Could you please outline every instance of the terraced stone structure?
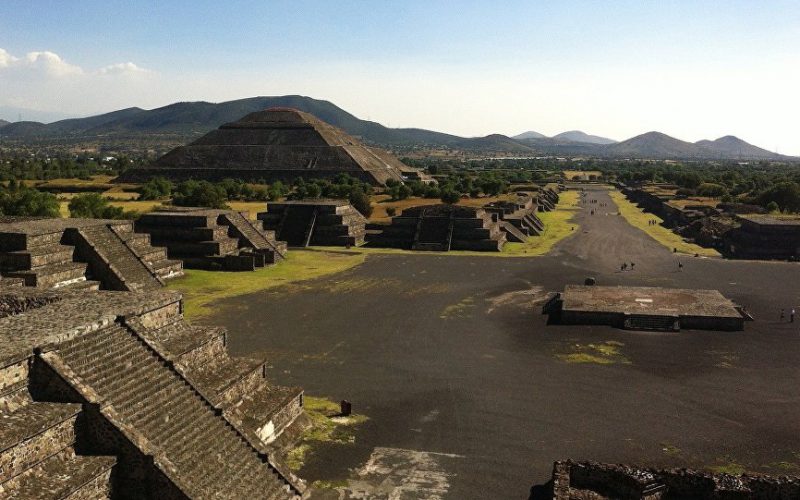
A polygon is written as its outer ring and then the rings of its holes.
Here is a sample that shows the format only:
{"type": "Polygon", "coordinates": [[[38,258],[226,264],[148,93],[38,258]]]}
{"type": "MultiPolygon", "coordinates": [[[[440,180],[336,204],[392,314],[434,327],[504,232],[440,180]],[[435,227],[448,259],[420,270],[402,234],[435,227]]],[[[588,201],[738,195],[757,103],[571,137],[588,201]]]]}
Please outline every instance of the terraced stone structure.
{"type": "Polygon", "coordinates": [[[239,271],[251,271],[257,268],[276,263],[284,258],[287,247],[285,242],[276,240],[274,231],[268,231],[249,220],[247,212],[239,212],[232,210],[180,207],[175,207],[145,214],[136,221],[135,228],[136,233],[148,234],[154,246],[164,247],[170,258],[181,260],[187,268],[216,269],[239,271]]]}
{"type": "Polygon", "coordinates": [[[271,108],[249,114],[235,122],[225,124],[188,145],[176,148],[157,160],[152,166],[129,169],[118,178],[117,182],[142,182],[155,176],[162,176],[175,181],[191,179],[221,180],[225,178],[235,178],[256,181],[292,181],[298,178],[329,178],[345,173],[374,185],[383,185],[388,181],[418,180],[434,182],[431,178],[418,170],[405,165],[388,152],[366,146],[340,129],[326,123],[310,114],[291,108],[271,108]]]}
{"type": "Polygon", "coordinates": [[[482,208],[440,204],[441,205],[421,206],[406,208],[400,215],[392,217],[390,225],[384,226],[382,230],[367,234],[368,246],[434,251],[464,250],[483,251],[500,251],[506,240],[506,235],[492,215],[482,208]]]}
{"type": "Polygon", "coordinates": [[[519,193],[514,201],[499,201],[490,203],[482,207],[487,211],[496,215],[501,228],[506,234],[507,241],[524,242],[531,236],[539,236],[544,229],[544,224],[536,214],[538,210],[538,203],[534,197],[527,193],[519,193]]]}
{"type": "Polygon", "coordinates": [[[133,222],[120,220],[27,218],[21,220],[6,218],[0,225],[0,272],[5,280],[17,279],[27,286],[42,288],[56,288],[68,286],[72,288],[117,290],[126,291],[159,289],[163,286],[164,280],[184,274],[181,262],[168,259],[165,250],[151,246],[148,235],[134,233],[133,222]]]}
{"type": "Polygon", "coordinates": [[[800,498],[800,477],[795,476],[743,475],[738,476],[721,473],[711,473],[688,469],[660,469],[626,465],[591,462],[557,461],[554,465],[552,479],[545,488],[546,493],[533,498],[550,498],[554,500],[574,500],[578,499],[595,500],[685,500],[689,499],[702,500],[730,499],[735,500],[768,500],[800,498]]]}
{"type": "Polygon", "coordinates": [[[93,498],[151,499],[222,498],[290,499],[302,496],[306,485],[283,466],[276,445],[290,428],[305,425],[301,389],[272,386],[264,378],[263,361],[228,357],[224,330],[190,325],[182,319],[180,294],[168,291],[120,292],[0,288],[0,498],[76,499],[93,498]]]}
{"type": "Polygon", "coordinates": [[[555,294],[544,306],[543,313],[549,314],[563,324],[589,324],[608,325],[631,330],[677,331],[681,328],[732,331],[744,330],[744,321],[752,318],[741,308],[715,290],[697,290],[648,287],[600,286],[567,285],[562,293],[555,294]]]}
{"type": "Polygon", "coordinates": [[[306,200],[275,202],[268,203],[266,212],[257,213],[257,218],[263,225],[264,230],[274,232],[279,240],[287,242],[290,247],[306,247],[311,245],[324,246],[356,246],[364,244],[367,220],[347,200],[333,200],[319,199],[317,200],[306,200]]]}
{"type": "Polygon", "coordinates": [[[734,216],[740,227],[731,230],[725,235],[723,243],[723,250],[725,254],[736,258],[759,259],[800,259],[800,216],[767,214],[744,214],[734,216]]]}

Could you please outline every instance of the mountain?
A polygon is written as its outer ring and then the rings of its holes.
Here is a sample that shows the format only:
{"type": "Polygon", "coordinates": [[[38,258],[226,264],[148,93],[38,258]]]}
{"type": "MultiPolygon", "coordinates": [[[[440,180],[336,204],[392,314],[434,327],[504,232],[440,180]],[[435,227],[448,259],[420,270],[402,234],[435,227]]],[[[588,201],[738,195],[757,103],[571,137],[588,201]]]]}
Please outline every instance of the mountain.
{"type": "Polygon", "coordinates": [[[11,122],[5,121],[7,120],[0,119],[0,128],[4,127],[4,126],[9,124],[11,122]]]}
{"type": "Polygon", "coordinates": [[[512,139],[518,140],[529,139],[543,139],[548,137],[544,135],[534,131],[527,131],[512,137],[512,139]]]}
{"type": "Polygon", "coordinates": [[[150,110],[133,107],[87,118],[67,119],[46,124],[32,121],[10,123],[0,127],[0,139],[41,144],[79,144],[91,141],[102,144],[129,143],[146,140],[147,144],[162,144],[188,143],[225,123],[234,122],[249,113],[275,107],[288,107],[307,112],[369,144],[390,147],[443,148],[488,153],[524,155],[585,156],[660,159],[792,159],[753,146],[730,135],[713,141],[685,142],[658,132],[651,132],[617,143],[605,138],[589,135],[579,131],[564,132],[552,138],[530,131],[513,138],[497,134],[474,138],[468,138],[417,128],[389,128],[375,122],[360,119],[330,102],[297,95],[272,97],[255,97],[219,103],[199,102],[181,102],[150,110]]]}
{"type": "Polygon", "coordinates": [[[680,140],[659,132],[649,132],[624,141],[604,146],[605,156],[614,157],[664,159],[761,159],[784,160],[795,159],[759,148],[733,136],[726,136],[714,141],[705,140],[692,143],[680,140]]]}
{"type": "Polygon", "coordinates": [[[607,144],[612,144],[618,142],[611,139],[593,135],[590,135],[578,130],[571,131],[567,131],[554,136],[551,138],[557,141],[567,141],[583,143],[598,144],[604,145],[607,144]]]}
{"type": "Polygon", "coordinates": [[[729,135],[717,139],[713,141],[703,140],[694,143],[705,150],[710,151],[719,158],[765,159],[775,158],[776,154],[748,143],[734,136],[729,135]]]}

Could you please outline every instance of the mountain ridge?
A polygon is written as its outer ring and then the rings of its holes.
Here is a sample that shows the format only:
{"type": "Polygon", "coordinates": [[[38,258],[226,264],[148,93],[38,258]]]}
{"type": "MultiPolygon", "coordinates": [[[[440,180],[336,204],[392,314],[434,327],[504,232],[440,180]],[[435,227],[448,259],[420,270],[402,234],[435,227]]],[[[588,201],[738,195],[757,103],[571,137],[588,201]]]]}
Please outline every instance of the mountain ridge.
{"type": "Polygon", "coordinates": [[[84,118],[65,119],[46,124],[32,121],[8,123],[0,127],[0,140],[78,142],[87,140],[106,141],[122,138],[161,140],[169,135],[180,141],[189,142],[225,123],[232,122],[251,112],[274,107],[290,107],[308,112],[368,143],[385,147],[444,148],[469,151],[522,155],[588,156],[618,158],[669,159],[753,159],[798,160],[796,158],[775,154],[732,136],[725,136],[713,141],[685,142],[659,132],[650,132],[619,142],[601,143],[612,140],[578,131],[566,131],[552,138],[534,136],[534,131],[525,132],[526,138],[510,137],[499,134],[468,138],[419,128],[389,128],[379,123],[361,119],[328,101],[297,95],[281,96],[259,96],[217,103],[201,101],[174,103],[149,110],[133,107],[84,118]]]}

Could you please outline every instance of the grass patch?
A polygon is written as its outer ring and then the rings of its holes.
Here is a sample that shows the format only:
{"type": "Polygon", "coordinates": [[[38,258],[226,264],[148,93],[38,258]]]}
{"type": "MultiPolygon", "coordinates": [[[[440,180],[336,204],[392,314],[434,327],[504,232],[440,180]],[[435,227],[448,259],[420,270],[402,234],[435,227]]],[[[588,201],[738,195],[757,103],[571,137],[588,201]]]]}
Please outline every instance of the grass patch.
{"type": "Polygon", "coordinates": [[[456,304],[445,307],[440,315],[440,318],[445,319],[469,317],[471,312],[475,306],[474,299],[473,297],[467,297],[456,304]]]}
{"type": "Polygon", "coordinates": [[[666,455],[671,456],[680,456],[681,452],[681,449],[671,444],[667,443],[661,443],[662,449],[662,450],[666,455]]]}
{"type": "Polygon", "coordinates": [[[185,276],[168,282],[168,288],[182,292],[184,296],[184,313],[187,318],[196,318],[214,312],[214,303],[222,299],[261,291],[282,285],[316,278],[344,271],[360,264],[365,260],[366,256],[358,253],[308,251],[304,250],[290,250],[285,260],[276,265],[262,268],[252,272],[231,272],[196,270],[185,270],[185,276]]]}
{"type": "Polygon", "coordinates": [[[575,344],[571,346],[572,352],[559,354],[555,357],[567,363],[586,364],[598,364],[602,365],[619,364],[630,364],[630,361],[622,354],[620,348],[625,344],[615,341],[606,341],[606,342],[595,344],[575,344]]]}
{"type": "Polygon", "coordinates": [[[338,404],[327,399],[308,396],[304,396],[303,400],[306,413],[312,422],[312,426],[304,432],[297,446],[288,453],[286,459],[287,465],[295,471],[302,468],[309,456],[313,453],[315,444],[324,443],[330,443],[342,445],[347,445],[355,442],[355,428],[369,419],[365,415],[353,414],[347,417],[339,416],[340,408],[338,404]]]}
{"type": "Polygon", "coordinates": [[[247,211],[249,220],[256,220],[257,213],[267,211],[267,203],[263,201],[250,202],[242,201],[228,201],[227,204],[231,209],[238,211],[247,211]]]}
{"type": "Polygon", "coordinates": [[[745,467],[734,460],[733,460],[728,457],[724,457],[718,461],[725,462],[708,468],[713,472],[723,474],[727,474],[737,476],[744,474],[746,471],[745,467]]]}
{"type": "Polygon", "coordinates": [[[660,225],[664,221],[654,214],[646,213],[629,200],[619,191],[616,190],[609,193],[616,204],[620,213],[626,220],[631,225],[643,231],[659,243],[671,250],[675,248],[680,253],[693,255],[696,254],[712,257],[719,256],[719,253],[715,250],[687,242],[679,235],[660,225]],[[648,220],[658,220],[658,225],[648,225],[648,220]]]}

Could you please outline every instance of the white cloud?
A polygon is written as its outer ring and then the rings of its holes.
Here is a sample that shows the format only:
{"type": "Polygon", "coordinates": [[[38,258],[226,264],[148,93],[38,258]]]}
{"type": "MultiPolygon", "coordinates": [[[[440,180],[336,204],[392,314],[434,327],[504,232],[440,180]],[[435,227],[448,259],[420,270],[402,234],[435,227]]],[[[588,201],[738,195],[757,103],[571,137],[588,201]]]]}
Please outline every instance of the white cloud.
{"type": "Polygon", "coordinates": [[[98,74],[105,75],[134,74],[142,74],[151,73],[151,70],[146,69],[138,66],[132,62],[127,62],[125,63],[119,63],[106,66],[98,70],[98,74]]]}
{"type": "Polygon", "coordinates": [[[9,66],[19,60],[10,54],[4,49],[0,48],[0,68],[5,68],[9,66]]]}
{"type": "Polygon", "coordinates": [[[52,51],[35,51],[29,52],[22,57],[16,57],[0,47],[0,71],[25,73],[27,78],[38,76],[53,78],[63,78],[90,75],[123,75],[151,73],[151,71],[141,67],[132,62],[119,63],[106,66],[94,71],[88,71],[78,66],[69,63],[52,51]]]}

